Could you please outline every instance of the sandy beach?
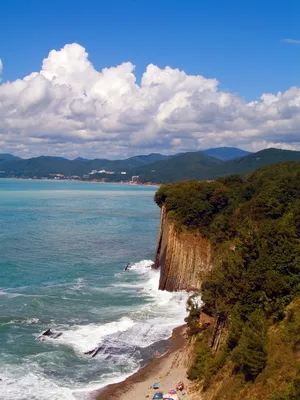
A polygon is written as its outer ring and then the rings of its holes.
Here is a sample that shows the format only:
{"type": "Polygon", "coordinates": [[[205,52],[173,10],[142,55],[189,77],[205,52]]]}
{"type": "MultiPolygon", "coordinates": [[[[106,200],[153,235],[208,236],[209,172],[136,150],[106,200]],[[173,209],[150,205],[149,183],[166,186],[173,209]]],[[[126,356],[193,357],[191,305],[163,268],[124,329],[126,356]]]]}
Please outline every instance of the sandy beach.
{"type": "Polygon", "coordinates": [[[166,394],[171,389],[175,389],[177,381],[183,381],[186,389],[182,392],[178,392],[179,399],[189,399],[188,392],[188,388],[189,382],[186,377],[186,356],[185,347],[187,342],[185,325],[175,329],[170,340],[170,350],[162,356],[154,359],[146,366],[122,382],[108,386],[99,392],[94,398],[98,400],[130,400],[151,399],[156,391],[152,388],[153,382],[159,382],[159,390],[166,394]]]}

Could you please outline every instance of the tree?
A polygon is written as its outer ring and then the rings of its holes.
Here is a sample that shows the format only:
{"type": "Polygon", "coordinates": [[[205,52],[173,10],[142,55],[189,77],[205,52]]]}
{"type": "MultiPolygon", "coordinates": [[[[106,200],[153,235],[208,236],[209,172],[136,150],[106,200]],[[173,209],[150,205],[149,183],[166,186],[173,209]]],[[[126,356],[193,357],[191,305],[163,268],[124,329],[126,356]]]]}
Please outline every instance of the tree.
{"type": "Polygon", "coordinates": [[[257,310],[251,314],[244,328],[238,345],[234,350],[232,354],[232,359],[236,364],[236,368],[242,372],[247,380],[254,380],[257,376],[265,368],[267,357],[267,326],[264,315],[261,310],[257,310]]]}

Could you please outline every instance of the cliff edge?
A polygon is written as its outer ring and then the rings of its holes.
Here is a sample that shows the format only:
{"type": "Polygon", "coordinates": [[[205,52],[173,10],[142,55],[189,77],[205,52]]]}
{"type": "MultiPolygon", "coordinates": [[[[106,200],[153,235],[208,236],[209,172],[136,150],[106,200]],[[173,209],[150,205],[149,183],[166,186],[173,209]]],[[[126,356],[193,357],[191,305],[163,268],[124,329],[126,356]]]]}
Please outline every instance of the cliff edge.
{"type": "Polygon", "coordinates": [[[174,222],[168,218],[165,205],[161,207],[161,213],[160,226],[155,258],[154,268],[160,268],[160,276],[159,289],[170,291],[189,290],[199,289],[201,284],[201,276],[212,269],[212,251],[210,241],[202,236],[197,232],[192,232],[185,229],[178,231],[174,222]]]}

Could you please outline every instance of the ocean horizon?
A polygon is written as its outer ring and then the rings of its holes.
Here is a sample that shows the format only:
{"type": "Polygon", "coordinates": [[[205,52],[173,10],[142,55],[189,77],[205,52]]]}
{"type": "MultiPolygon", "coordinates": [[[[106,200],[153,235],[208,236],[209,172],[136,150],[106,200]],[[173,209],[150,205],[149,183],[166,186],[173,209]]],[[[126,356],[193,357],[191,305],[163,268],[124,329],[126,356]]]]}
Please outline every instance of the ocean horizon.
{"type": "Polygon", "coordinates": [[[152,199],[157,188],[148,186],[83,182],[41,180],[0,179],[0,340],[0,400],[50,399],[55,400],[88,399],[93,391],[122,380],[132,374],[152,358],[157,348],[162,349],[165,342],[171,335],[174,328],[182,324],[186,313],[186,293],[171,293],[158,291],[159,271],[151,270],[159,226],[160,211],[152,199]],[[62,334],[56,338],[46,337],[41,341],[38,336],[49,328],[62,334]],[[98,347],[98,353],[93,357],[86,353],[98,347]],[[128,262],[132,267],[123,271],[128,262]]]}

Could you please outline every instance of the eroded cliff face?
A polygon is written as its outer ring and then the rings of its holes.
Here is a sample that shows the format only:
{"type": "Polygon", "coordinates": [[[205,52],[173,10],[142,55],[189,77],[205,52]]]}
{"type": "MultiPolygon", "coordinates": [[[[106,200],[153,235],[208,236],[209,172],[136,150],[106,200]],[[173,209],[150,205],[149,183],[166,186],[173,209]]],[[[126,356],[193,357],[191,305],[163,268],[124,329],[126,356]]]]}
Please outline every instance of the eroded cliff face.
{"type": "Polygon", "coordinates": [[[154,268],[160,268],[160,280],[159,289],[168,291],[191,290],[200,288],[202,276],[211,270],[212,266],[212,251],[210,241],[197,233],[192,233],[186,230],[179,232],[176,231],[174,223],[168,219],[165,206],[162,206],[161,215],[160,227],[155,259],[154,268]]]}

